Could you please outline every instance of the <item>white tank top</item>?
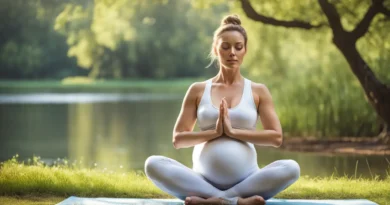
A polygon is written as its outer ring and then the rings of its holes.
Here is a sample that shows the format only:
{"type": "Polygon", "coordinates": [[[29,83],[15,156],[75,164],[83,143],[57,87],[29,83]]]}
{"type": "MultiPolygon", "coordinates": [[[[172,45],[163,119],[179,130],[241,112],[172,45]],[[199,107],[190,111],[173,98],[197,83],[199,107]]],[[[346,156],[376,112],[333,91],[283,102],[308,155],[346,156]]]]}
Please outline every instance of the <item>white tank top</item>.
{"type": "MultiPolygon", "coordinates": [[[[256,128],[256,124],[258,117],[256,106],[253,98],[251,86],[251,81],[245,78],[244,79],[244,87],[242,96],[240,100],[239,104],[232,108],[228,109],[230,119],[232,127],[236,129],[248,129],[252,130],[256,128]]],[[[197,115],[198,126],[202,131],[206,130],[215,129],[216,124],[219,114],[219,106],[215,107],[212,103],[211,98],[211,93],[212,79],[207,80],[204,92],[200,102],[198,106],[197,115]]]]}

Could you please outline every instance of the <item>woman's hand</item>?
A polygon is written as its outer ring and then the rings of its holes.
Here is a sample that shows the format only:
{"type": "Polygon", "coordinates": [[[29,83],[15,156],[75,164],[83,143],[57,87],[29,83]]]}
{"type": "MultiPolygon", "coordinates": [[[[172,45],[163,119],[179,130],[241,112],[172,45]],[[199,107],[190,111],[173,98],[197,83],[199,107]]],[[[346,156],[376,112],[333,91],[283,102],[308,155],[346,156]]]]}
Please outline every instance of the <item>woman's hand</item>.
{"type": "Polygon", "coordinates": [[[232,134],[233,128],[232,128],[229,116],[227,103],[225,98],[223,98],[221,102],[222,109],[223,115],[222,120],[223,118],[223,131],[226,135],[231,136],[232,134]]]}
{"type": "Polygon", "coordinates": [[[224,132],[223,127],[223,105],[221,102],[219,109],[219,116],[216,123],[216,127],[215,129],[217,133],[218,136],[221,136],[223,133],[224,132]]]}

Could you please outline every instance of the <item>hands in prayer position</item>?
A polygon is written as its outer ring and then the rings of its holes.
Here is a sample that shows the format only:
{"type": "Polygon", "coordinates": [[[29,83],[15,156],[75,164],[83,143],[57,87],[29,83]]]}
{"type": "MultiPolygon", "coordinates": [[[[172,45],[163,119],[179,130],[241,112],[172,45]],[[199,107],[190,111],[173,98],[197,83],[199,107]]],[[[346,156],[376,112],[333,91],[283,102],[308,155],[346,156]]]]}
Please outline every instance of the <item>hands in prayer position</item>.
{"type": "Polygon", "coordinates": [[[233,130],[233,128],[232,128],[229,116],[227,103],[225,98],[222,98],[219,109],[219,118],[217,119],[216,126],[216,131],[218,134],[220,136],[224,134],[230,136],[233,130]]]}

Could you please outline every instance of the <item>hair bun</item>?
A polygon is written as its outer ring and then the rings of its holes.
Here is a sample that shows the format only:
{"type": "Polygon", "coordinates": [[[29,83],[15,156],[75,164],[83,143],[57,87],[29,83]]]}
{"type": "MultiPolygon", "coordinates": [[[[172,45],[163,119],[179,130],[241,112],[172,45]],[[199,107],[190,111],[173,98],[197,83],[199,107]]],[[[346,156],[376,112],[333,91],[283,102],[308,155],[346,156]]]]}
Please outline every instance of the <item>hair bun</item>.
{"type": "Polygon", "coordinates": [[[241,20],[240,20],[238,15],[234,14],[233,15],[229,15],[224,17],[221,22],[221,26],[229,24],[237,25],[241,25],[241,20]]]}

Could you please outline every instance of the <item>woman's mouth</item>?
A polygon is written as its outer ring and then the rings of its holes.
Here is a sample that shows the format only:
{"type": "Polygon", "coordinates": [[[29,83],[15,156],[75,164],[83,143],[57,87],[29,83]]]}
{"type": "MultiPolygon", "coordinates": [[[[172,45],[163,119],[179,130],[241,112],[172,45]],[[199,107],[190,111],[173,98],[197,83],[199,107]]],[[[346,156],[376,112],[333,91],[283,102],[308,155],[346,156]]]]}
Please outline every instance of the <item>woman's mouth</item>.
{"type": "Polygon", "coordinates": [[[226,60],[231,63],[238,62],[237,60],[226,60]]]}

